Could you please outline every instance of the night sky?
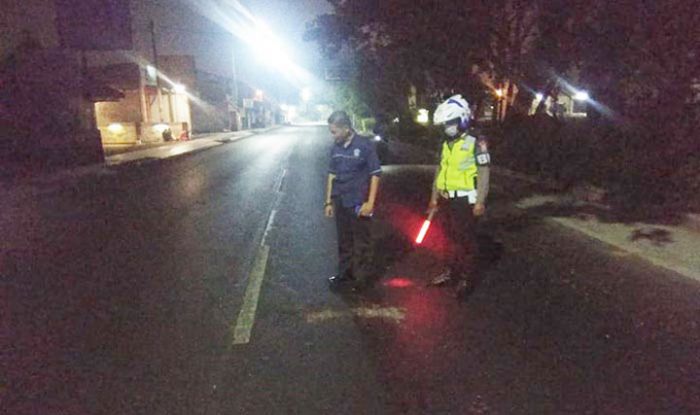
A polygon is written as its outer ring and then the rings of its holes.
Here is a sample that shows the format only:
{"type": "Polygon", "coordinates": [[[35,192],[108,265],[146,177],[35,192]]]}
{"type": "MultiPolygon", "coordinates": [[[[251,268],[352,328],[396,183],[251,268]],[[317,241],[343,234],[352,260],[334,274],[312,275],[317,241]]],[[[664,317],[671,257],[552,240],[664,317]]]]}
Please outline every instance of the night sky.
{"type": "MultiPolygon", "coordinates": [[[[149,29],[149,20],[154,19],[158,38],[157,43],[159,54],[194,54],[198,69],[226,76],[232,76],[234,55],[239,78],[255,87],[269,91],[285,100],[297,95],[301,85],[293,85],[280,74],[284,69],[262,65],[249,46],[226,34],[227,29],[222,22],[221,16],[235,16],[235,0],[131,0],[132,27],[134,32],[134,51],[126,53],[150,60],[152,56],[149,29]]],[[[242,4],[257,18],[265,22],[288,49],[287,53],[294,62],[313,73],[320,73],[317,49],[314,43],[304,42],[302,38],[306,26],[316,15],[331,11],[331,6],[324,0],[241,0],[242,4]]],[[[45,47],[57,47],[58,43],[55,27],[47,22],[52,22],[54,13],[53,0],[7,0],[7,4],[3,6],[0,33],[1,40],[16,38],[18,33],[27,28],[45,47]]],[[[97,65],[121,61],[125,58],[114,53],[89,52],[90,65],[97,65]]]]}

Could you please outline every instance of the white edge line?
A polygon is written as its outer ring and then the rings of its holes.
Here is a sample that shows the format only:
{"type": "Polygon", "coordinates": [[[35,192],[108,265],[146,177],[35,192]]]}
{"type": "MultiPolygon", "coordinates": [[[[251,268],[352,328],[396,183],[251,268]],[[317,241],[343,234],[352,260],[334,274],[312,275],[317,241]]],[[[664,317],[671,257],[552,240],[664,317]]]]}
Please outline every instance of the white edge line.
{"type": "Polygon", "coordinates": [[[250,337],[255,318],[259,297],[269,254],[269,248],[266,244],[267,237],[273,225],[282,194],[280,190],[287,172],[284,168],[278,183],[278,194],[267,222],[263,236],[248,281],[243,303],[234,329],[233,338],[233,345],[246,344],[250,341],[250,337]]]}
{"type": "Polygon", "coordinates": [[[278,209],[273,209],[268,219],[268,221],[261,242],[261,246],[265,245],[267,237],[273,225],[275,216],[276,216],[277,210],[278,209]]]}
{"type": "Polygon", "coordinates": [[[287,173],[287,169],[283,169],[283,171],[278,183],[276,190],[277,192],[281,192],[281,189],[284,183],[284,179],[285,179],[287,173]]]}
{"type": "Polygon", "coordinates": [[[233,345],[249,343],[254,322],[262,283],[265,273],[269,252],[269,247],[265,245],[260,247],[257,255],[248,281],[243,304],[239,313],[233,333],[233,345]]]}

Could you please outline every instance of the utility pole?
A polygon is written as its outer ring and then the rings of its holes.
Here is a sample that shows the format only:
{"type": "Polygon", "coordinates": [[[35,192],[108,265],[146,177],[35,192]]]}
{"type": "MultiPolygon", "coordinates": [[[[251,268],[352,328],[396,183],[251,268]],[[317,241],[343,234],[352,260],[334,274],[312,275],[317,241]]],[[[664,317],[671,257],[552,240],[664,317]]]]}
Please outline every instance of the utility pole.
{"type": "Polygon", "coordinates": [[[237,107],[238,103],[238,95],[237,74],[237,61],[235,48],[234,46],[234,50],[232,53],[232,59],[233,63],[232,67],[233,77],[233,87],[234,101],[237,107]]]}
{"type": "Polygon", "coordinates": [[[242,129],[242,126],[239,125],[239,120],[242,120],[242,115],[239,108],[238,102],[239,90],[238,92],[237,72],[237,68],[236,45],[234,41],[233,45],[232,60],[233,84],[233,94],[235,121],[234,119],[236,129],[242,129]]]}
{"type": "Polygon", "coordinates": [[[162,95],[160,84],[160,81],[157,48],[156,44],[155,27],[154,22],[152,19],[150,22],[150,29],[152,45],[153,57],[153,61],[156,74],[156,80],[157,98],[159,117],[160,123],[163,123],[162,95]]]}

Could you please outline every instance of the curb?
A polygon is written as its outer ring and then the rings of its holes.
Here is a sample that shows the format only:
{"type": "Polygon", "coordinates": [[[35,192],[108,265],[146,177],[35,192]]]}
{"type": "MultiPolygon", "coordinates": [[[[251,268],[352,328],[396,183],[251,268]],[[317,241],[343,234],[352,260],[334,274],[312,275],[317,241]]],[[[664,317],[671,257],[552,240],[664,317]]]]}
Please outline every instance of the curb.
{"type": "Polygon", "coordinates": [[[683,223],[685,226],[694,231],[700,232],[700,214],[694,213],[689,213],[685,215],[685,219],[683,223]]]}
{"type": "Polygon", "coordinates": [[[228,143],[253,136],[259,134],[259,133],[250,132],[250,133],[243,134],[236,136],[231,136],[223,138],[213,139],[211,140],[216,141],[222,143],[228,143]]]}
{"type": "MultiPolygon", "coordinates": [[[[575,201],[586,203],[601,208],[610,209],[604,202],[607,192],[607,190],[588,184],[574,186],[570,191],[565,193],[564,197],[569,196],[575,201]]],[[[541,179],[505,168],[492,166],[491,169],[494,174],[525,181],[531,184],[538,184],[543,185],[552,190],[564,191],[564,186],[551,179],[546,178],[541,179]]],[[[681,226],[696,232],[700,232],[700,214],[694,213],[685,213],[681,226]]]]}

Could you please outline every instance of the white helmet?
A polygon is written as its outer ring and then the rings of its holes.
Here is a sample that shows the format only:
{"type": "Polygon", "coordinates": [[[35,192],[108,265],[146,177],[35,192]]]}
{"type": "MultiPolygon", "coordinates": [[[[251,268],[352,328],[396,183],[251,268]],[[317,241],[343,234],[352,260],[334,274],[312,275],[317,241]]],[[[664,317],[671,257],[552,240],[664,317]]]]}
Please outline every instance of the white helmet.
{"type": "Polygon", "coordinates": [[[468,102],[459,94],[458,94],[451,97],[437,107],[433,117],[433,123],[436,125],[440,125],[459,118],[459,126],[461,130],[466,130],[468,126],[471,115],[471,111],[468,102]]]}

